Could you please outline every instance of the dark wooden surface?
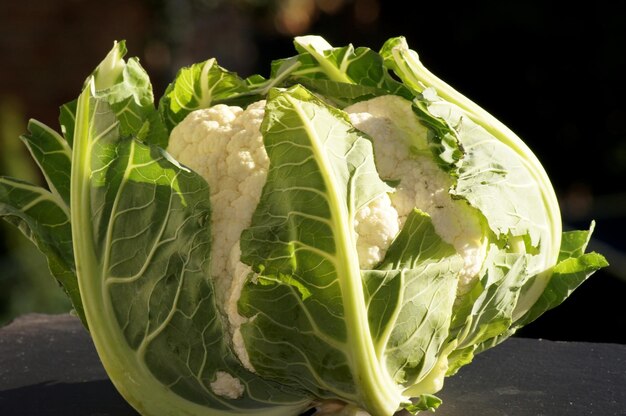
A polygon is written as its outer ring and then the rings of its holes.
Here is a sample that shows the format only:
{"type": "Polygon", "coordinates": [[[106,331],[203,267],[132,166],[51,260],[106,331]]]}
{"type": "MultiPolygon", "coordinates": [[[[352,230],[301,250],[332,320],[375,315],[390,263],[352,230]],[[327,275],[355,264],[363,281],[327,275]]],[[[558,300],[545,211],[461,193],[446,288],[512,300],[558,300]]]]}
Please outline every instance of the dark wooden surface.
{"type": "MultiPolygon", "coordinates": [[[[445,401],[436,414],[442,416],[626,416],[626,345],[611,344],[558,342],[519,338],[514,338],[478,356],[473,363],[448,380],[440,396],[445,401]]],[[[76,318],[69,316],[27,315],[0,329],[0,416],[24,415],[43,416],[124,416],[136,414],[116,392],[103,370],[87,333],[76,318]]]]}

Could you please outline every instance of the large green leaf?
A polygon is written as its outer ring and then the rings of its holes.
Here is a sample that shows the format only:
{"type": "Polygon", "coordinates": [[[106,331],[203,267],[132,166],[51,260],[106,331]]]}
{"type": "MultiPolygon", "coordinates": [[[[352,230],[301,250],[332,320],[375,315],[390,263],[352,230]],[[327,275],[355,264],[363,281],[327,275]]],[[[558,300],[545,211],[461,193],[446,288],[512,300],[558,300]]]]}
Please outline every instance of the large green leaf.
{"type": "Polygon", "coordinates": [[[77,281],[72,247],[69,205],[70,197],[71,150],[63,137],[47,126],[35,120],[31,120],[28,125],[29,132],[20,137],[39,167],[51,191],[16,179],[0,178],[0,216],[17,227],[31,240],[46,257],[51,272],[70,298],[78,316],[86,323],[77,281]]]}
{"type": "Polygon", "coordinates": [[[450,355],[448,373],[453,374],[462,366],[470,362],[480,345],[496,337],[503,338],[512,334],[510,329],[514,319],[513,314],[519,299],[522,286],[530,277],[525,270],[529,255],[515,253],[509,253],[492,246],[487,256],[485,273],[478,284],[474,288],[457,306],[452,324],[451,332],[456,343],[455,350],[450,355]]]}
{"type": "MultiPolygon", "coordinates": [[[[546,222],[551,228],[542,232],[551,234],[554,241],[542,241],[556,257],[560,243],[560,219],[558,205],[552,187],[545,171],[532,152],[516,135],[494,117],[452,88],[425,68],[414,51],[409,49],[403,37],[388,39],[381,51],[384,61],[421,100],[425,100],[429,111],[456,132],[467,154],[460,167],[462,177],[456,193],[460,195],[473,198],[475,204],[481,204],[487,209],[485,213],[493,230],[499,234],[523,235],[530,232],[532,244],[537,246],[542,222],[536,222],[541,218],[547,218],[546,222]],[[518,192],[513,201],[523,203],[517,207],[503,206],[499,209],[489,195],[504,188],[505,183],[511,183],[511,190],[507,196],[514,197],[513,192],[518,192]],[[471,192],[471,185],[480,185],[479,192],[471,192]],[[538,210],[546,211],[544,216],[538,217],[538,210]],[[529,201],[536,201],[537,206],[529,206],[529,201]],[[475,176],[479,171],[481,175],[476,181],[475,176]],[[491,164],[486,160],[493,157],[491,164]],[[527,194],[528,189],[532,192],[532,196],[527,194]]],[[[504,198],[509,204],[509,198],[504,198]]]]}
{"type": "MultiPolygon", "coordinates": [[[[433,371],[448,336],[456,294],[457,278],[463,266],[463,261],[451,245],[446,243],[438,236],[428,215],[415,209],[409,216],[402,230],[390,247],[381,268],[395,270],[395,280],[399,280],[394,287],[387,282],[382,286],[377,287],[375,292],[369,289],[370,296],[368,312],[370,323],[376,322],[375,327],[383,327],[386,331],[376,331],[386,335],[379,339],[374,335],[375,341],[385,340],[384,349],[377,348],[384,353],[388,371],[397,383],[410,387],[411,394],[416,396],[426,393],[433,393],[441,389],[419,383],[433,371]],[[385,313],[394,303],[398,302],[393,315],[385,313]],[[397,301],[387,294],[400,291],[397,301]],[[385,317],[385,322],[380,322],[381,317],[385,317]]],[[[432,378],[442,380],[444,374],[432,378]]],[[[370,279],[364,280],[371,287],[370,279]]]]}
{"type": "Polygon", "coordinates": [[[455,107],[433,96],[428,102],[428,110],[436,117],[442,120],[453,129],[464,151],[464,155],[457,164],[457,180],[453,194],[464,198],[483,213],[491,229],[499,236],[528,236],[533,247],[545,245],[549,247],[552,242],[546,225],[549,219],[542,194],[544,191],[529,170],[523,157],[470,119],[455,107]]]}
{"type": "Polygon", "coordinates": [[[557,199],[547,174],[541,164],[525,143],[513,132],[489,113],[455,90],[424,67],[415,51],[410,50],[404,38],[399,37],[387,40],[380,53],[387,67],[395,72],[405,85],[415,93],[417,107],[428,112],[456,137],[464,151],[464,156],[455,164],[458,180],[453,193],[466,199],[482,212],[493,232],[499,237],[505,237],[510,251],[534,254],[528,260],[528,273],[533,280],[522,287],[519,301],[512,319],[517,320],[530,309],[537,300],[550,280],[551,268],[557,262],[561,240],[561,217],[557,199]]]}
{"type": "Polygon", "coordinates": [[[40,187],[12,178],[0,177],[0,217],[20,229],[26,237],[30,239],[47,258],[48,265],[53,275],[62,286],[70,298],[77,313],[81,320],[86,323],[83,310],[83,306],[76,278],[69,213],[67,206],[58,194],[54,194],[40,187]]]}
{"type": "Polygon", "coordinates": [[[504,332],[511,326],[513,313],[521,287],[528,277],[525,270],[527,256],[514,253],[507,253],[494,249],[488,256],[488,268],[485,275],[481,280],[480,285],[485,289],[473,303],[472,309],[468,319],[466,330],[459,345],[460,348],[470,345],[478,344],[492,337],[504,332]]]}
{"type": "Polygon", "coordinates": [[[251,319],[241,327],[252,365],[260,375],[286,384],[300,386],[319,397],[340,398],[359,404],[374,414],[391,414],[396,410],[402,398],[394,384],[386,377],[373,346],[352,226],[356,210],[390,188],[378,177],[374,164],[371,142],[352,127],[345,114],[324,104],[300,86],[286,91],[270,93],[262,129],[270,163],[267,181],[250,227],[241,235],[242,260],[259,273],[243,287],[239,305],[240,313],[251,319]]]}
{"type": "Polygon", "coordinates": [[[105,100],[94,97],[88,84],[78,101],[73,153],[71,218],[79,284],[87,318],[96,348],[110,378],[125,398],[139,410],[148,414],[205,414],[209,407],[214,415],[236,414],[291,415],[306,406],[307,397],[262,380],[242,367],[230,349],[214,299],[213,287],[207,278],[210,247],[208,190],[205,182],[196,174],[180,166],[157,148],[123,136],[118,114],[105,100]],[[240,397],[226,397],[211,385],[226,374],[237,380],[241,388],[240,397]]]}

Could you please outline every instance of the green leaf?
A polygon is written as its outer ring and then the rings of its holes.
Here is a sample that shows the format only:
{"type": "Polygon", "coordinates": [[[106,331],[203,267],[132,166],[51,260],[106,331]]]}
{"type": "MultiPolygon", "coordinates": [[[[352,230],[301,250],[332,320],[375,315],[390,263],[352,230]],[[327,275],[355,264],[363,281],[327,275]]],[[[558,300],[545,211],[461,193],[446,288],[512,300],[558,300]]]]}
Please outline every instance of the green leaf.
{"type": "Polygon", "coordinates": [[[324,100],[334,103],[340,108],[370,98],[387,94],[396,94],[411,100],[412,95],[403,85],[392,78],[384,66],[381,56],[368,48],[361,47],[356,49],[351,45],[344,47],[334,48],[320,36],[303,36],[295,38],[294,43],[299,55],[287,59],[277,60],[272,63],[272,79],[279,80],[284,79],[288,85],[302,84],[314,92],[321,94],[324,100]]]}
{"type": "MultiPolygon", "coordinates": [[[[345,83],[319,78],[296,77],[289,79],[289,84],[300,84],[315,93],[326,102],[338,108],[342,109],[358,102],[374,98],[379,96],[391,94],[388,90],[376,87],[345,83]]],[[[409,99],[413,97],[404,97],[409,99]]]]}
{"type": "Polygon", "coordinates": [[[384,358],[389,338],[393,330],[401,308],[401,304],[404,290],[405,279],[403,270],[363,270],[362,274],[364,294],[366,301],[368,317],[368,322],[378,358],[379,360],[384,358]]]}
{"type": "Polygon", "coordinates": [[[424,83],[424,74],[430,74],[421,63],[416,52],[409,49],[405,37],[395,37],[387,40],[384,44],[379,53],[383,60],[385,66],[396,73],[397,76],[401,78],[402,82],[417,95],[423,92],[431,83],[424,83]]]}
{"type": "Polygon", "coordinates": [[[238,99],[237,103],[241,102],[246,104],[261,99],[260,95],[251,90],[248,84],[234,73],[226,70],[219,66],[214,58],[209,60],[183,68],[179,71],[173,83],[168,86],[159,104],[159,111],[169,131],[191,112],[198,109],[207,108],[213,105],[231,100],[238,99]]]}
{"type": "Polygon", "coordinates": [[[364,272],[364,278],[369,296],[368,315],[371,327],[385,329],[373,331],[380,357],[384,354],[387,365],[387,370],[396,382],[410,388],[412,396],[433,391],[423,391],[431,386],[418,385],[434,368],[448,335],[456,293],[457,277],[463,266],[463,261],[451,245],[444,242],[436,233],[430,218],[427,214],[416,209],[409,216],[403,228],[390,247],[380,268],[384,270],[394,270],[394,284],[387,283],[372,288],[368,272],[364,272]],[[389,309],[394,310],[393,314],[387,313],[389,309]]]}
{"type": "MultiPolygon", "coordinates": [[[[152,87],[147,72],[140,66],[138,58],[132,58],[127,61],[123,59],[127,51],[124,42],[115,42],[113,47],[102,62],[95,69],[90,77],[93,81],[94,96],[105,99],[114,110],[119,121],[121,134],[125,136],[135,136],[139,139],[166,148],[168,137],[168,132],[155,108],[152,87]]],[[[59,120],[63,134],[68,144],[72,146],[76,116],[76,109],[77,99],[61,106],[59,120]]]]}
{"type": "Polygon", "coordinates": [[[449,361],[448,375],[452,375],[462,366],[472,361],[474,355],[491,346],[495,345],[494,338],[500,342],[515,332],[511,328],[514,321],[514,312],[519,300],[522,287],[533,277],[528,275],[526,266],[530,256],[516,253],[509,253],[492,246],[485,261],[487,267],[486,272],[478,283],[467,296],[461,299],[461,303],[457,306],[453,320],[451,331],[453,337],[457,342],[456,350],[450,354],[449,361]]]}
{"type": "Polygon", "coordinates": [[[549,282],[537,301],[516,324],[517,328],[528,324],[536,319],[545,312],[558,306],[569,297],[571,293],[596,271],[609,265],[602,255],[594,252],[584,253],[593,229],[593,223],[589,231],[575,231],[565,232],[562,239],[563,244],[559,258],[561,259],[554,268],[549,282]]]}
{"type": "MultiPolygon", "coordinates": [[[[451,257],[458,257],[454,247],[444,242],[436,232],[429,215],[418,209],[414,209],[409,215],[401,231],[390,246],[380,269],[414,269],[420,266],[449,259],[451,257]]],[[[461,265],[455,264],[449,271],[453,275],[460,271],[461,265]]]]}
{"type": "Polygon", "coordinates": [[[71,150],[65,139],[56,132],[47,126],[35,120],[31,120],[28,125],[29,134],[25,134],[20,137],[28,149],[33,158],[38,165],[46,181],[51,192],[56,195],[61,199],[66,211],[68,210],[70,195],[71,150]]]}
{"type": "Polygon", "coordinates": [[[77,314],[86,326],[86,322],[75,271],[71,238],[71,230],[69,217],[71,150],[66,140],[51,128],[35,120],[29,120],[28,133],[20,137],[40,169],[50,191],[17,179],[0,178],[0,216],[21,230],[47,258],[47,262],[52,274],[68,295],[77,314]]]}
{"type": "Polygon", "coordinates": [[[410,49],[402,36],[388,40],[380,51],[386,67],[394,71],[407,87],[430,103],[426,105],[428,111],[458,133],[458,139],[466,154],[459,164],[459,184],[454,193],[465,198],[482,211],[496,235],[515,235],[510,244],[513,251],[537,254],[529,262],[529,273],[537,276],[532,285],[524,289],[514,316],[522,315],[536,301],[548,282],[550,269],[557,261],[560,246],[561,224],[559,205],[549,178],[541,164],[525,143],[513,132],[493,116],[430,72],[420,61],[416,52],[410,49]],[[497,192],[508,190],[505,198],[497,192]],[[493,155],[498,157],[490,160],[493,155]]]}
{"type": "Polygon", "coordinates": [[[448,368],[446,374],[447,377],[452,376],[456,374],[460,368],[472,362],[474,357],[476,353],[477,345],[473,345],[460,349],[454,350],[447,359],[448,361],[448,368]]]}
{"type": "Polygon", "coordinates": [[[529,169],[524,158],[519,156],[514,150],[491,135],[447,103],[438,100],[431,102],[428,108],[431,113],[443,119],[454,129],[461,144],[465,150],[465,154],[458,164],[458,178],[453,194],[467,199],[471,205],[476,207],[484,214],[491,229],[499,236],[530,236],[530,244],[534,247],[550,244],[551,238],[545,226],[549,220],[548,214],[543,202],[543,190],[529,169]]]}
{"type": "Polygon", "coordinates": [[[380,350],[386,355],[388,369],[398,383],[405,385],[408,389],[407,393],[415,396],[440,390],[447,366],[437,364],[441,356],[448,355],[444,350],[453,314],[453,308],[456,297],[457,277],[463,266],[463,261],[451,245],[446,243],[438,236],[428,215],[416,209],[409,216],[403,228],[390,247],[380,269],[393,270],[398,274],[396,286],[399,293],[397,300],[388,293],[392,285],[386,283],[383,288],[367,287],[371,297],[369,311],[370,326],[374,328],[382,327],[386,330],[373,331],[373,335],[385,333],[386,337],[374,337],[380,350]],[[380,348],[382,339],[385,348],[380,348]],[[395,314],[389,313],[390,308],[395,314]]]}
{"type": "Polygon", "coordinates": [[[441,405],[442,401],[441,399],[433,395],[425,394],[420,396],[410,405],[405,407],[405,410],[412,414],[416,414],[422,411],[426,411],[435,412],[437,408],[441,405]]]}
{"type": "Polygon", "coordinates": [[[490,339],[484,341],[476,347],[476,353],[481,352],[498,344],[514,334],[518,329],[532,322],[549,310],[558,306],[568,298],[572,292],[576,289],[596,271],[609,265],[602,255],[594,252],[584,253],[593,229],[593,223],[589,231],[573,231],[565,232],[562,239],[563,243],[560,255],[561,260],[554,268],[550,280],[538,299],[522,317],[515,321],[508,331],[490,339]]]}
{"type": "Polygon", "coordinates": [[[478,298],[473,302],[472,309],[468,317],[465,332],[461,338],[458,347],[461,349],[467,346],[477,344],[505,332],[511,325],[513,312],[518,299],[521,287],[528,278],[526,272],[527,256],[514,253],[508,253],[492,248],[487,260],[488,268],[480,283],[484,289],[478,298]]]}
{"type": "Polygon", "coordinates": [[[127,62],[122,59],[126,53],[125,42],[115,43],[111,51],[93,73],[94,96],[105,99],[115,112],[119,125],[120,133],[124,136],[134,136],[143,141],[163,147],[167,145],[168,133],[159,115],[155,108],[152,87],[148,75],[139,63],[138,58],[131,58],[127,62]]]}
{"type": "Polygon", "coordinates": [[[30,239],[47,258],[48,265],[53,275],[62,286],[70,298],[78,316],[86,324],[81,297],[76,277],[69,216],[69,212],[65,203],[59,196],[37,186],[15,179],[0,177],[0,217],[18,228],[26,237],[30,239]]]}
{"type": "Polygon", "coordinates": [[[243,368],[230,347],[215,302],[213,288],[207,277],[210,249],[208,185],[198,175],[180,166],[159,149],[122,134],[123,121],[105,98],[91,96],[92,87],[88,84],[78,100],[73,154],[71,219],[73,226],[73,241],[82,298],[94,343],[104,366],[120,393],[140,412],[148,414],[201,414],[230,415],[234,414],[293,415],[305,407],[309,399],[299,392],[264,381],[243,368]],[[240,397],[226,397],[211,385],[224,374],[240,382],[240,397]]]}
{"type": "Polygon", "coordinates": [[[562,238],[562,242],[559,255],[559,263],[569,258],[578,258],[584,254],[595,227],[595,222],[592,222],[589,230],[577,230],[564,232],[562,238]]]}
{"type": "MultiPolygon", "coordinates": [[[[352,84],[383,89],[390,91],[405,91],[404,87],[390,76],[384,66],[380,55],[368,48],[363,47],[355,48],[351,45],[343,47],[334,48],[320,36],[303,36],[295,38],[294,45],[299,53],[298,60],[301,64],[297,70],[293,71],[291,76],[296,77],[321,78],[343,83],[352,84]]],[[[276,68],[279,61],[273,65],[276,68]]]]}
{"type": "Polygon", "coordinates": [[[91,83],[94,91],[106,89],[118,84],[123,83],[123,73],[125,69],[125,62],[122,58],[127,54],[127,49],[124,41],[119,42],[115,41],[111,49],[99,65],[94,70],[85,82],[84,89],[91,83]]]}
{"type": "Polygon", "coordinates": [[[344,113],[324,104],[299,85],[286,91],[270,93],[262,129],[270,163],[267,181],[250,226],[241,237],[242,261],[252,267],[260,276],[244,285],[239,302],[239,313],[251,319],[240,327],[252,365],[261,376],[303,388],[321,398],[340,398],[355,403],[375,414],[392,414],[403,399],[395,385],[386,378],[375,353],[369,328],[361,275],[352,226],[356,210],[390,189],[378,176],[375,168],[371,142],[352,127],[344,113]],[[271,285],[254,283],[262,280],[275,282],[271,285]],[[301,287],[305,287],[307,296],[303,296],[301,287]],[[275,277],[290,276],[289,280],[275,277]]]}
{"type": "Polygon", "coordinates": [[[458,163],[464,155],[463,148],[456,134],[444,120],[430,113],[428,106],[429,102],[420,94],[413,101],[412,109],[422,123],[428,127],[432,133],[429,139],[429,146],[435,158],[436,163],[444,170],[454,177],[458,175],[456,168],[458,163]]]}
{"type": "MultiPolygon", "coordinates": [[[[395,382],[411,389],[411,396],[424,392],[419,384],[434,368],[443,346],[447,338],[456,291],[456,274],[450,272],[450,261],[438,263],[425,264],[416,269],[397,271],[396,279],[400,282],[396,285],[401,287],[400,300],[392,320],[387,322],[385,326],[387,337],[381,337],[387,342],[381,350],[386,363],[387,370],[395,382]]],[[[394,305],[384,305],[379,301],[385,298],[385,292],[390,289],[384,285],[369,303],[368,314],[371,322],[377,322],[376,315],[384,313],[386,308],[394,305]]],[[[454,266],[461,266],[459,262],[454,266]]]]}

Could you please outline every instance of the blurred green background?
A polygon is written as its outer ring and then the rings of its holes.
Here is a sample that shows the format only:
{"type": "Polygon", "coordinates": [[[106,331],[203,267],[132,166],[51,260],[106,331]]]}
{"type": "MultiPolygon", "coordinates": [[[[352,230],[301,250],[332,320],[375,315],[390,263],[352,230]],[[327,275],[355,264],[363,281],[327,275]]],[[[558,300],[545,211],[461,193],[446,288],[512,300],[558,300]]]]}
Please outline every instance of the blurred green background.
{"type": "MultiPolygon", "coordinates": [[[[293,55],[291,40],[296,34],[321,34],[333,45],[353,44],[377,49],[391,36],[404,35],[429,69],[489,111],[518,133],[538,155],[552,179],[561,203],[566,228],[585,228],[595,218],[597,226],[592,248],[606,255],[612,266],[591,278],[564,304],[524,329],[520,335],[551,339],[626,343],[626,324],[623,299],[626,295],[626,136],[626,14],[624,1],[599,1],[563,7],[540,1],[508,2],[491,1],[469,2],[461,6],[443,2],[413,2],[412,12],[406,9],[407,2],[375,0],[128,0],[90,1],[82,0],[24,0],[0,4],[0,174],[42,182],[18,136],[25,132],[27,120],[32,117],[57,128],[58,106],[78,96],[84,79],[109,50],[114,40],[126,39],[130,56],[138,56],[153,80],[156,98],[160,96],[178,68],[215,56],[221,65],[244,76],[256,73],[268,75],[270,60],[293,55]]],[[[61,313],[69,310],[70,304],[49,274],[44,259],[18,231],[0,223],[0,325],[27,312],[61,313]]]]}

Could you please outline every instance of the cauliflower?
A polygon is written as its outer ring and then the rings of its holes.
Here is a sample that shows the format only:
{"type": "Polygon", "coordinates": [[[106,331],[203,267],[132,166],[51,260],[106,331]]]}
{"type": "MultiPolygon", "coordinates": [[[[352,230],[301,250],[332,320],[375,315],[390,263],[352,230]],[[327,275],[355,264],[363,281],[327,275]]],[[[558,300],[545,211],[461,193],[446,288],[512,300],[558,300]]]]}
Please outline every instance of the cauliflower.
{"type": "MultiPolygon", "coordinates": [[[[465,266],[459,276],[458,293],[462,294],[468,291],[479,271],[486,253],[482,227],[479,216],[466,202],[452,199],[448,191],[452,184],[448,175],[440,169],[428,154],[427,130],[412,112],[410,102],[398,96],[382,96],[355,104],[345,109],[355,127],[372,137],[377,169],[384,180],[400,180],[394,192],[382,195],[357,211],[353,225],[360,268],[371,269],[383,260],[387,250],[413,209],[418,208],[430,215],[438,233],[462,255],[465,266]],[[409,146],[419,149],[410,153],[409,146]]],[[[236,106],[218,105],[192,112],[172,130],[168,151],[174,158],[203,176],[209,185],[212,209],[211,226],[212,243],[211,273],[216,289],[216,296],[227,317],[236,352],[246,367],[253,371],[239,329],[245,320],[236,310],[242,285],[253,270],[241,262],[240,235],[250,225],[255,208],[259,202],[269,167],[269,162],[260,129],[264,114],[265,99],[249,105],[245,110],[236,106]]]]}
{"type": "Polygon", "coordinates": [[[315,408],[322,414],[390,416],[399,411],[416,412],[436,409],[442,401],[434,396],[446,377],[562,301],[593,272],[607,265],[601,254],[584,252],[592,230],[562,233],[557,199],[544,169],[526,145],[500,122],[429,72],[401,37],[389,39],[378,53],[364,47],[334,47],[317,35],[295,38],[297,55],[273,62],[270,77],[255,75],[243,79],[219,66],[214,58],[181,69],[156,106],[150,80],[136,58],[124,62],[125,44],[117,43],[88,79],[78,99],[61,109],[62,134],[34,120],[22,138],[48,181],[48,190],[13,178],[0,177],[0,215],[24,232],[48,257],[50,268],[70,296],[78,316],[87,325],[104,367],[119,391],[141,414],[293,416],[315,408]]]}

